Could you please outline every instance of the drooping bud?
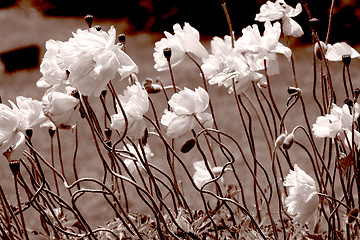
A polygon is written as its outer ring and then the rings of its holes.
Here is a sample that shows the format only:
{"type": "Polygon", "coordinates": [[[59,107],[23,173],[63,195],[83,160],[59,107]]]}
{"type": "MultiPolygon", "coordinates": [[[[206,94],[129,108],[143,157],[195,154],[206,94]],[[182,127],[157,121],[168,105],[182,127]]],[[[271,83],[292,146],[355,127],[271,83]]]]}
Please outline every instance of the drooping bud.
{"type": "Polygon", "coordinates": [[[354,92],[354,95],[355,99],[359,99],[358,98],[360,94],[360,88],[356,88],[354,92]]]}
{"type": "Polygon", "coordinates": [[[288,150],[292,145],[294,141],[294,135],[295,134],[291,133],[285,137],[283,144],[283,148],[286,150],[288,150]]]}
{"type": "Polygon", "coordinates": [[[359,209],[355,208],[353,209],[349,212],[349,213],[347,221],[347,224],[350,224],[354,222],[357,218],[359,213],[359,209]]]}
{"type": "Polygon", "coordinates": [[[316,44],[315,42],[314,49],[314,53],[317,58],[321,61],[323,60],[323,54],[325,55],[327,47],[325,43],[321,41],[320,42],[320,46],[318,42],[316,44]]]}
{"type": "Polygon", "coordinates": [[[342,62],[343,62],[345,66],[349,67],[349,66],[351,62],[351,56],[349,55],[343,55],[342,58],[342,62]]]}
{"type": "Polygon", "coordinates": [[[290,94],[297,94],[302,92],[300,88],[290,87],[288,87],[287,92],[290,94]]]}
{"type": "Polygon", "coordinates": [[[112,130],[108,128],[107,127],[104,131],[105,135],[107,139],[110,139],[112,134],[112,130]]]}
{"type": "Polygon", "coordinates": [[[286,137],[286,134],[283,133],[279,136],[278,137],[275,142],[275,147],[278,148],[283,144],[286,137]]]}
{"type": "Polygon", "coordinates": [[[84,18],[89,28],[93,27],[92,26],[93,20],[93,16],[89,14],[84,17],[84,18]]]}
{"type": "Polygon", "coordinates": [[[172,51],[171,48],[165,48],[163,51],[164,57],[168,60],[166,61],[170,61],[171,55],[172,55],[172,51]]]}
{"type": "Polygon", "coordinates": [[[183,144],[183,145],[180,150],[182,151],[180,152],[186,153],[190,151],[195,145],[196,144],[196,140],[193,138],[188,140],[183,144]]]}
{"type": "Polygon", "coordinates": [[[145,128],[144,134],[141,139],[141,141],[143,145],[146,145],[148,140],[149,134],[148,130],[149,129],[145,128]]]}

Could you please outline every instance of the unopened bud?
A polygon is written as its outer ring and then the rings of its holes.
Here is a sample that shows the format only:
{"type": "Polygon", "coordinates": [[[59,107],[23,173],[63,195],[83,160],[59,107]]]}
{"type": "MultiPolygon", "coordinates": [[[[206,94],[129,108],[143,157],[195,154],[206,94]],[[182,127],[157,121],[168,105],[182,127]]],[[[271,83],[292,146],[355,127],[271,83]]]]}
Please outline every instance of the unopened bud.
{"type": "Polygon", "coordinates": [[[108,138],[106,139],[110,139],[112,134],[112,130],[108,128],[106,128],[104,132],[106,137],[108,138]]]}
{"type": "Polygon", "coordinates": [[[92,26],[93,20],[93,16],[89,14],[85,16],[84,19],[86,22],[89,28],[93,27],[92,26]]]}
{"type": "Polygon", "coordinates": [[[349,55],[344,55],[342,56],[342,60],[344,64],[344,65],[348,67],[350,65],[351,61],[351,56],[349,55]]]}
{"type": "Polygon", "coordinates": [[[101,26],[99,25],[95,25],[94,27],[97,31],[101,31],[101,26]]]}
{"type": "Polygon", "coordinates": [[[347,98],[344,100],[344,103],[350,107],[354,106],[353,105],[353,101],[351,99],[347,98]]]}
{"type": "Polygon", "coordinates": [[[358,88],[356,88],[354,92],[355,98],[356,99],[359,97],[360,93],[360,89],[358,88]]]}
{"type": "Polygon", "coordinates": [[[286,134],[282,133],[284,134],[282,134],[276,139],[275,143],[275,147],[278,148],[283,144],[286,137],[286,134]]]}
{"type": "Polygon", "coordinates": [[[193,138],[188,140],[183,144],[183,145],[180,150],[182,151],[180,152],[186,153],[190,151],[195,145],[196,144],[196,140],[193,138]]]}
{"type": "Polygon", "coordinates": [[[291,133],[285,137],[283,144],[283,148],[286,150],[288,150],[292,145],[294,141],[294,135],[295,134],[291,133]]]}
{"type": "Polygon", "coordinates": [[[144,134],[141,139],[141,141],[143,145],[146,145],[148,140],[149,134],[148,130],[149,129],[145,128],[144,134]]]}
{"type": "Polygon", "coordinates": [[[317,58],[321,61],[323,60],[323,54],[327,53],[326,52],[327,47],[325,43],[321,41],[320,42],[320,47],[318,42],[315,43],[314,49],[314,53],[317,58]]]}
{"type": "Polygon", "coordinates": [[[171,48],[165,48],[163,51],[164,57],[168,60],[166,61],[170,61],[171,55],[172,55],[172,51],[171,48]]]}
{"type": "Polygon", "coordinates": [[[102,92],[101,90],[101,96],[104,97],[106,96],[107,92],[107,90],[103,90],[102,92]]]}
{"type": "Polygon", "coordinates": [[[300,88],[290,87],[288,87],[287,92],[290,94],[298,94],[302,92],[300,88]]]}
{"type": "Polygon", "coordinates": [[[347,221],[348,225],[349,224],[353,223],[357,218],[359,213],[359,210],[357,208],[353,208],[355,209],[352,209],[349,213],[347,221]]]}

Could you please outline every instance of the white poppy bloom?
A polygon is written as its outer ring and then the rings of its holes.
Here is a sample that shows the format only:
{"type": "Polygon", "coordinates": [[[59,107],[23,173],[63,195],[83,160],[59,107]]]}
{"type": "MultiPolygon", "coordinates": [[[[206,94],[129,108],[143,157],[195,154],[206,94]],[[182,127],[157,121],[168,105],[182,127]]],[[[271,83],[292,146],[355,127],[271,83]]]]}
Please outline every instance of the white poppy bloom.
{"type": "MultiPolygon", "coordinates": [[[[349,109],[348,105],[344,104],[342,108],[338,107],[336,104],[332,104],[332,107],[330,113],[323,116],[319,116],[316,121],[313,125],[312,131],[316,137],[322,138],[326,137],[335,138],[337,134],[346,129],[351,130],[352,128],[352,123],[354,118],[349,109]]],[[[355,116],[358,116],[358,112],[359,108],[357,103],[354,107],[355,111],[355,116]]]]}
{"type": "Polygon", "coordinates": [[[58,128],[68,129],[76,125],[77,117],[79,114],[78,108],[79,104],[79,100],[72,96],[68,94],[60,92],[50,92],[43,96],[42,102],[44,115],[50,119],[58,128]]]}
{"type": "Polygon", "coordinates": [[[162,38],[160,41],[156,42],[153,55],[155,63],[154,68],[159,71],[168,70],[168,64],[167,60],[163,54],[163,50],[166,48],[171,48],[171,56],[170,60],[171,66],[175,66],[182,61],[186,53],[191,53],[200,58],[205,58],[209,55],[207,51],[200,42],[199,32],[188,23],[185,22],[183,29],[178,23],[173,26],[174,32],[174,36],[168,32],[164,32],[166,38],[162,38]]]}
{"type": "Polygon", "coordinates": [[[70,85],[80,91],[82,94],[87,95],[99,96],[101,92],[106,86],[109,81],[116,79],[123,79],[127,77],[132,73],[137,73],[138,69],[136,65],[130,57],[121,50],[121,46],[119,44],[115,44],[116,34],[115,28],[112,25],[108,32],[102,30],[98,31],[94,27],[86,30],[78,29],[68,41],[62,43],[58,50],[57,59],[60,68],[67,70],[70,72],[68,80],[70,85]]]}
{"type": "MultiPolygon", "coordinates": [[[[198,162],[194,162],[195,174],[194,172],[193,178],[195,185],[199,188],[201,188],[204,184],[212,179],[210,172],[207,169],[204,162],[202,161],[196,161],[198,162]]],[[[222,171],[222,167],[218,166],[219,167],[215,167],[211,168],[211,170],[214,175],[214,177],[218,176],[221,172],[222,171]]],[[[222,177],[221,180],[223,180],[222,177]]]]}
{"type": "Polygon", "coordinates": [[[353,48],[346,43],[344,42],[338,42],[340,43],[331,44],[327,44],[327,48],[325,56],[329,61],[342,61],[342,57],[345,55],[347,55],[351,57],[352,58],[359,58],[360,56],[360,54],[353,48]]]}
{"type": "Polygon", "coordinates": [[[8,160],[18,160],[22,154],[25,146],[25,137],[24,133],[28,126],[27,120],[23,117],[21,113],[15,104],[9,101],[13,108],[13,109],[4,104],[0,103],[0,153],[6,152],[10,149],[11,150],[8,156],[8,160]]]}
{"type": "Polygon", "coordinates": [[[222,39],[215,36],[211,42],[212,55],[211,53],[208,58],[203,59],[202,69],[206,78],[211,85],[216,84],[229,88],[229,93],[233,92],[233,78],[235,82],[236,90],[240,92],[244,91],[251,85],[251,81],[258,81],[264,76],[258,71],[263,69],[263,62],[258,61],[257,55],[253,54],[243,54],[239,49],[232,47],[231,39],[230,36],[226,36],[222,39]]]}
{"type": "Polygon", "coordinates": [[[291,18],[300,14],[302,10],[301,4],[299,2],[296,6],[296,9],[286,4],[284,0],[277,0],[274,2],[268,1],[260,7],[260,13],[256,14],[255,20],[261,22],[278,20],[281,19],[282,21],[282,26],[284,35],[288,36],[299,37],[303,35],[304,33],[300,25],[295,21],[291,18]]]}
{"type": "MultiPolygon", "coordinates": [[[[149,101],[147,92],[138,81],[134,85],[130,86],[124,91],[124,95],[119,95],[119,98],[126,115],[128,123],[127,128],[127,134],[132,140],[136,140],[142,137],[146,128],[146,124],[143,117],[149,109],[149,101]]],[[[119,107],[118,109],[118,113],[111,116],[111,127],[121,133],[125,131],[126,124],[125,119],[119,107]]]]}
{"type": "Polygon", "coordinates": [[[197,118],[204,127],[211,127],[213,122],[211,114],[204,111],[208,108],[209,101],[209,97],[207,92],[203,88],[199,87],[193,91],[187,88],[179,92],[174,94],[171,98],[168,103],[171,107],[172,111],[165,109],[164,114],[161,119],[162,124],[167,127],[166,134],[170,137],[175,138],[183,135],[194,128],[198,124],[194,116],[197,118]]]}
{"type": "Polygon", "coordinates": [[[288,197],[285,200],[285,205],[289,214],[295,218],[292,219],[296,222],[304,224],[311,215],[315,212],[318,207],[319,203],[319,199],[317,190],[315,185],[315,181],[301,169],[300,169],[296,163],[294,166],[294,171],[290,170],[289,174],[286,177],[284,184],[284,186],[288,187],[289,193],[288,197]]]}
{"type": "Polygon", "coordinates": [[[59,57],[59,50],[63,43],[63,42],[50,39],[46,42],[45,46],[47,51],[45,52],[44,57],[40,66],[40,72],[42,73],[43,77],[38,80],[36,84],[39,87],[49,87],[61,84],[65,82],[67,78],[67,74],[62,61],[59,57]]]}

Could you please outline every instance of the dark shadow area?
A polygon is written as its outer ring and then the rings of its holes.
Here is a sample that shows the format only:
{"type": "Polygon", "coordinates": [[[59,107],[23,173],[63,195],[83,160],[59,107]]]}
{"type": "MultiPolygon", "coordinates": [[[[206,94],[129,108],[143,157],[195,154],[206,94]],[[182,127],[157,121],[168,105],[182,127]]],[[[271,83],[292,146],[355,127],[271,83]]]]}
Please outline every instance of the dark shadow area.
{"type": "Polygon", "coordinates": [[[36,68],[39,66],[39,54],[40,50],[38,46],[26,46],[28,47],[24,47],[16,49],[11,50],[7,52],[1,53],[0,56],[1,61],[4,63],[6,73],[10,73],[19,70],[27,69],[36,68]]]}
{"type": "Polygon", "coordinates": [[[2,8],[6,8],[10,7],[16,3],[16,0],[0,0],[0,9],[2,8]]]}
{"type": "MultiPolygon", "coordinates": [[[[90,14],[97,18],[129,19],[132,31],[139,31],[160,32],[167,31],[172,32],[172,26],[176,23],[182,24],[187,21],[203,35],[214,36],[223,36],[229,34],[229,30],[223,9],[221,5],[222,0],[100,0],[77,0],[75,5],[73,0],[33,0],[37,8],[46,15],[55,16],[83,16],[90,14]]],[[[335,3],[331,34],[329,42],[342,41],[346,41],[353,44],[358,42],[357,34],[360,29],[359,25],[360,17],[359,0],[349,1],[345,3],[339,0],[336,0],[335,3]]],[[[255,15],[259,12],[260,6],[266,2],[266,0],[226,0],[227,7],[232,23],[235,34],[240,35],[243,28],[249,25],[255,24],[255,15]]],[[[321,40],[325,40],[327,30],[330,5],[331,1],[307,1],[312,17],[320,20],[319,32],[318,33],[321,40]]],[[[302,27],[305,33],[300,40],[305,43],[311,42],[312,38],[307,15],[304,8],[302,13],[294,18],[302,27]]],[[[301,1],[298,0],[286,0],[287,4],[294,7],[301,1]]],[[[260,30],[263,24],[259,24],[260,30]]]]}

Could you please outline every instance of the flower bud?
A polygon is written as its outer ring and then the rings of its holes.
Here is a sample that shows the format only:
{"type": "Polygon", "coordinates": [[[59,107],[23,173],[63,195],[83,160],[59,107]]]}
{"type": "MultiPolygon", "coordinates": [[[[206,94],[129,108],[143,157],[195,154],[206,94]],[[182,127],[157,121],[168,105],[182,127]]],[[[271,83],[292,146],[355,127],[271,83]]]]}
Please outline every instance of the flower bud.
{"type": "Polygon", "coordinates": [[[292,145],[294,141],[294,135],[295,134],[291,133],[285,137],[283,144],[283,148],[286,150],[288,150],[292,145]]]}
{"type": "Polygon", "coordinates": [[[104,99],[107,93],[107,90],[103,90],[101,93],[101,95],[104,99]]]}
{"type": "Polygon", "coordinates": [[[275,147],[278,148],[283,144],[286,137],[286,134],[282,133],[284,134],[282,134],[279,136],[278,137],[275,142],[275,147]]]}
{"type": "Polygon", "coordinates": [[[346,98],[344,101],[344,103],[350,107],[354,106],[353,105],[353,101],[349,98],[346,98]]]}
{"type": "Polygon", "coordinates": [[[300,88],[290,87],[288,87],[287,92],[290,94],[298,94],[302,92],[300,88]]]}
{"type": "Polygon", "coordinates": [[[354,91],[354,98],[357,99],[359,97],[360,93],[360,88],[356,88],[354,91]]]}
{"type": "Polygon", "coordinates": [[[196,144],[196,140],[193,138],[188,140],[183,144],[183,145],[180,150],[182,151],[180,152],[186,153],[190,151],[195,145],[196,144]]]}
{"type": "Polygon", "coordinates": [[[95,25],[94,27],[97,31],[101,31],[101,26],[99,25],[95,25]]]}
{"type": "Polygon", "coordinates": [[[104,132],[106,137],[108,138],[106,139],[110,139],[112,134],[112,130],[108,128],[106,128],[104,132]]]}
{"type": "Polygon", "coordinates": [[[89,28],[93,27],[92,26],[93,20],[93,16],[89,14],[85,16],[84,19],[86,22],[89,28]]]}
{"type": "Polygon", "coordinates": [[[165,48],[163,51],[164,57],[168,60],[166,61],[170,61],[171,55],[172,55],[172,51],[171,48],[165,48]]]}
{"type": "Polygon", "coordinates": [[[315,43],[314,48],[314,53],[317,58],[321,61],[323,60],[323,54],[327,53],[326,52],[327,47],[325,43],[321,41],[320,42],[320,46],[318,42],[315,43]]]}
{"type": "Polygon", "coordinates": [[[349,212],[349,213],[347,221],[347,224],[351,224],[352,223],[357,219],[359,212],[360,211],[356,208],[355,208],[353,209],[349,212]]]}

